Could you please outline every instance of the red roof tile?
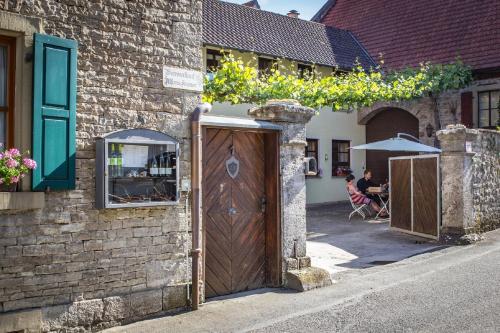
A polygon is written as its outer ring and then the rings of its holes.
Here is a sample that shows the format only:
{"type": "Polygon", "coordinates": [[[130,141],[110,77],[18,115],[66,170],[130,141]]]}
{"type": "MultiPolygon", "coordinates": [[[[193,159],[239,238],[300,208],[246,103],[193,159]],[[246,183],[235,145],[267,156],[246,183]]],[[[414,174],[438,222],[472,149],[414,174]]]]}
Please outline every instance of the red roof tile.
{"type": "Polygon", "coordinates": [[[483,69],[500,67],[500,0],[337,0],[329,2],[334,5],[317,16],[324,24],[352,31],[375,60],[381,53],[387,67],[398,68],[408,66],[416,66],[423,61],[430,61],[434,63],[444,63],[451,62],[458,56],[474,69],[483,69]]]}

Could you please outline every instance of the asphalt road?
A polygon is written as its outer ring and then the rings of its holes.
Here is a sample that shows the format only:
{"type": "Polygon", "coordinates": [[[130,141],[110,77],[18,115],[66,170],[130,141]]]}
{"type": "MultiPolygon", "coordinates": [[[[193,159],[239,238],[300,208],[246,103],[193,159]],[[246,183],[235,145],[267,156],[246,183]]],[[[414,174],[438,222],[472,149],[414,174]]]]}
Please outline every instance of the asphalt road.
{"type": "Polygon", "coordinates": [[[403,332],[500,332],[500,249],[476,258],[449,267],[442,271],[430,271],[426,274],[421,274],[412,279],[386,289],[353,299],[317,312],[313,312],[270,325],[262,329],[252,330],[254,332],[403,332]]]}
{"type": "Polygon", "coordinates": [[[394,264],[361,270],[353,270],[336,276],[337,280],[333,286],[302,293],[297,293],[279,289],[270,289],[238,295],[206,303],[198,311],[182,313],[110,329],[106,332],[149,332],[183,333],[188,332],[384,332],[500,332],[500,230],[486,234],[486,240],[471,246],[449,248],[416,256],[394,264]]]}

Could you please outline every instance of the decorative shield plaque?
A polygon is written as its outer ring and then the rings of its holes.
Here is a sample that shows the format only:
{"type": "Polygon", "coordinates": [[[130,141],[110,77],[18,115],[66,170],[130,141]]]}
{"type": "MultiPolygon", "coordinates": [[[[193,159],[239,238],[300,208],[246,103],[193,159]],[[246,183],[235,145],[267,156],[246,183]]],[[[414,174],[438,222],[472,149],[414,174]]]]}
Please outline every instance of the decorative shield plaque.
{"type": "Polygon", "coordinates": [[[239,160],[234,157],[234,155],[233,154],[226,162],[226,169],[231,178],[235,179],[237,176],[239,172],[239,160]]]}

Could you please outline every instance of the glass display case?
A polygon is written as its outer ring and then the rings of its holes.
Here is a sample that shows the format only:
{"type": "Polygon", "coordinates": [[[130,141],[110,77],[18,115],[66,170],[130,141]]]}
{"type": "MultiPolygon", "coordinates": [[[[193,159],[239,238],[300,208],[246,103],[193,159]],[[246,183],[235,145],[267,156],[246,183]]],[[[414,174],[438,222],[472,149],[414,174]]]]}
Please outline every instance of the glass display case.
{"type": "Polygon", "coordinates": [[[131,129],[111,133],[97,140],[96,147],[96,208],[115,208],[177,204],[179,197],[179,172],[178,168],[179,150],[179,145],[178,141],[163,133],[145,129],[131,129]]]}

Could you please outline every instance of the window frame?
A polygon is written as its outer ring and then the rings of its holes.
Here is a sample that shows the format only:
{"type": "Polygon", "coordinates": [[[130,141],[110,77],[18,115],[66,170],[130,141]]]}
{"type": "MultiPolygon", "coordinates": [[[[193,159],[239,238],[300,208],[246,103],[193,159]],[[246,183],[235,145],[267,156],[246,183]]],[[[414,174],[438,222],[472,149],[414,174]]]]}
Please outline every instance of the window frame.
{"type": "Polygon", "coordinates": [[[336,168],[340,166],[345,167],[351,169],[351,149],[350,151],[351,144],[351,140],[333,139],[332,142],[332,173],[332,177],[345,177],[345,175],[337,175],[335,172],[336,168]],[[336,151],[336,148],[338,143],[347,143],[349,148],[348,148],[347,152],[341,152],[337,149],[336,151]],[[337,154],[347,154],[347,162],[339,162],[339,155],[337,154]]]}
{"type": "MultiPolygon", "coordinates": [[[[318,171],[320,167],[319,164],[319,139],[313,138],[306,138],[307,145],[305,147],[305,157],[313,157],[317,160],[318,171]],[[309,150],[309,142],[314,142],[315,144],[316,149],[314,150],[309,150]],[[314,155],[315,156],[310,156],[309,153],[313,153],[314,155]]],[[[319,172],[315,175],[306,175],[306,178],[318,178],[320,177],[319,172]]]]}
{"type": "Polygon", "coordinates": [[[273,67],[277,66],[277,60],[273,58],[267,57],[258,56],[257,63],[258,72],[260,77],[264,75],[268,75],[273,67]],[[264,62],[264,61],[271,65],[263,69],[263,66],[261,66],[261,61],[264,62]]]}
{"type": "Polygon", "coordinates": [[[311,77],[314,77],[314,69],[312,65],[310,65],[302,63],[298,63],[297,65],[297,69],[298,77],[302,79],[304,78],[304,74],[305,70],[308,70],[310,74],[311,77]]]}
{"type": "Polygon", "coordinates": [[[6,95],[7,107],[0,107],[0,112],[5,112],[6,126],[5,147],[1,148],[0,149],[6,149],[14,146],[14,122],[15,114],[14,116],[15,106],[15,83],[16,61],[16,38],[4,35],[0,35],[0,45],[7,47],[7,90],[6,95]]]}
{"type": "MultiPolygon", "coordinates": [[[[500,89],[491,89],[493,90],[489,90],[479,91],[477,93],[477,108],[478,112],[477,117],[477,124],[478,128],[492,129],[496,129],[497,124],[492,124],[492,112],[495,112],[493,111],[499,112],[492,104],[492,93],[497,91],[500,95],[500,89]],[[488,107],[487,109],[481,108],[481,102],[480,102],[482,93],[483,94],[488,94],[488,107]],[[488,126],[481,126],[481,116],[482,112],[488,112],[488,126]]],[[[499,114],[499,118],[500,120],[500,116],[499,114]]]]}
{"type": "Polygon", "coordinates": [[[221,50],[215,49],[211,49],[207,48],[205,54],[205,59],[206,73],[214,73],[216,70],[212,67],[214,66],[209,66],[208,63],[209,61],[213,61],[217,63],[217,67],[216,68],[218,69],[220,65],[220,61],[216,59],[209,59],[209,55],[213,56],[214,58],[220,55],[221,59],[224,57],[224,52],[221,50]]]}

